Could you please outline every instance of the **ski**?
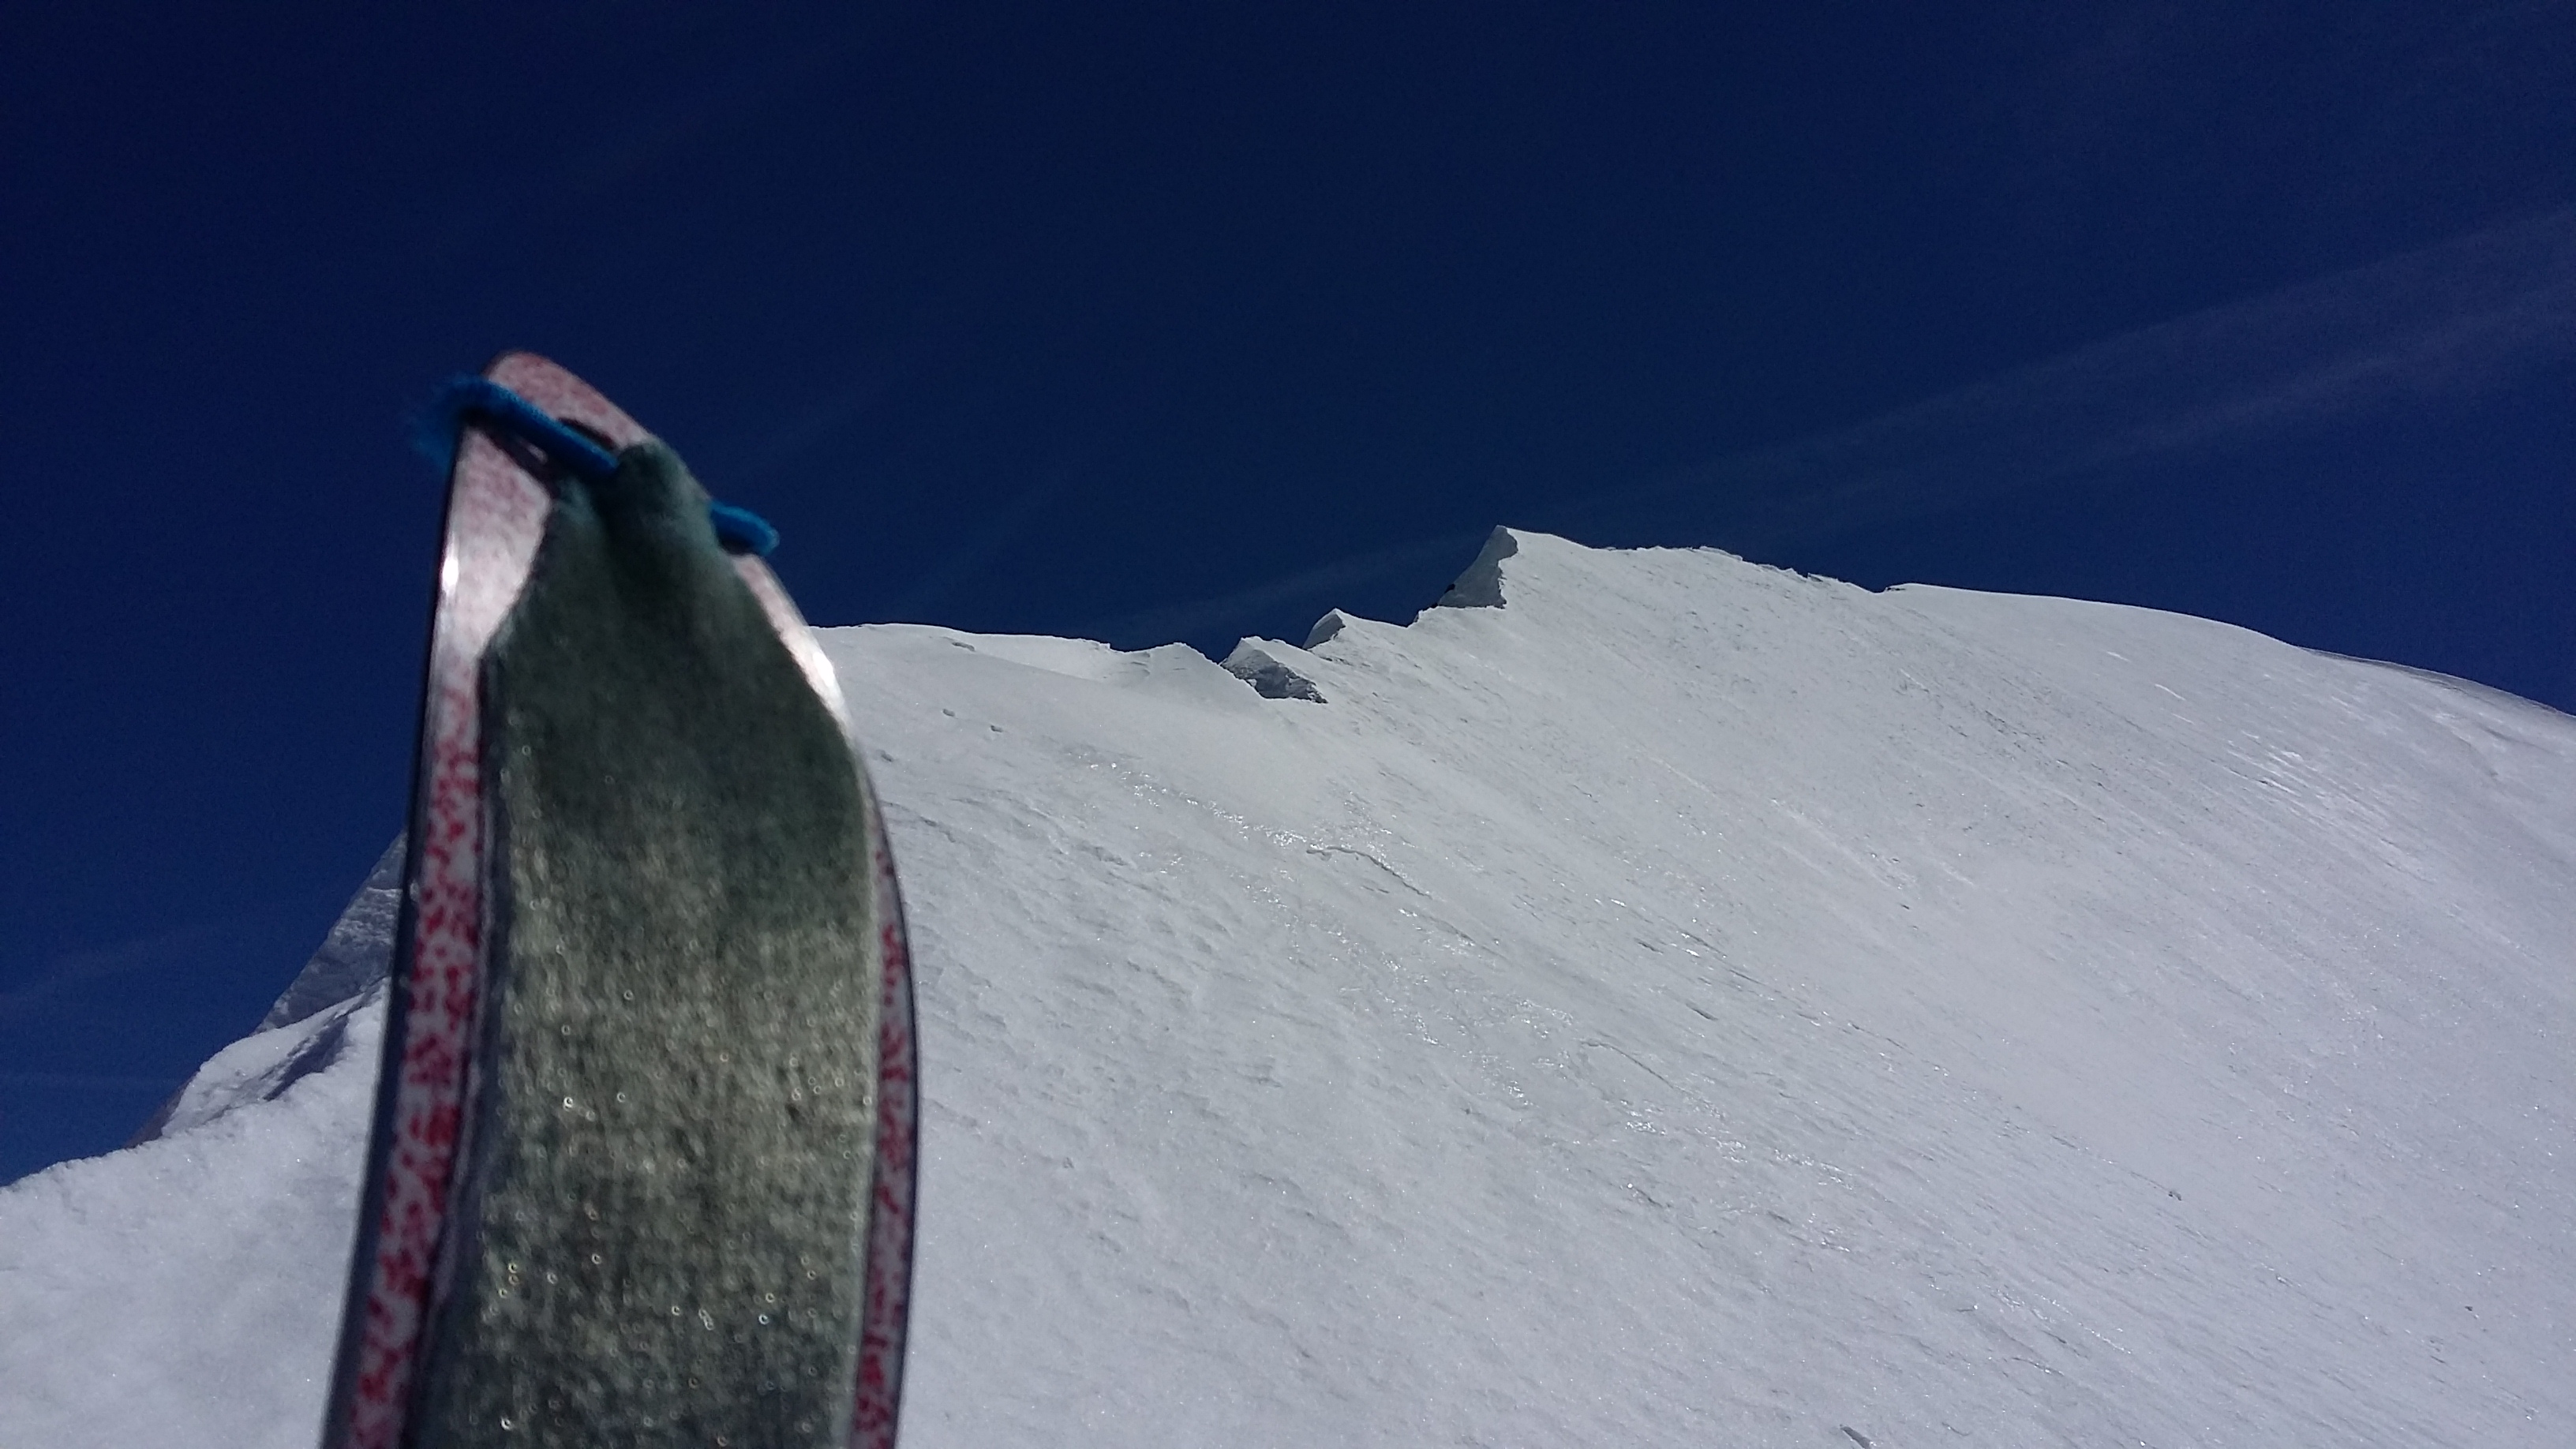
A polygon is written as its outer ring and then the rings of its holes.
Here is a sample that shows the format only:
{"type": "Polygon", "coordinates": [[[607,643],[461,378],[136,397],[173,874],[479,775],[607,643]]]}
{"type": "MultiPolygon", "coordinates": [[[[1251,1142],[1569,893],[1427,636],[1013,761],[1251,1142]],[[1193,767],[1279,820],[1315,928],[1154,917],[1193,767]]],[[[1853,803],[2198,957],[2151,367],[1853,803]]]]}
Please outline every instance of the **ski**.
{"type": "Polygon", "coordinates": [[[909,961],[894,867],[832,668],[764,562],[765,524],[710,502],[675,454],[586,384],[543,358],[514,352],[447,394],[453,450],[421,709],[384,1052],[343,1325],[323,1427],[323,1449],[514,1445],[891,1446],[899,1407],[909,1283],[918,1098],[909,961]]]}

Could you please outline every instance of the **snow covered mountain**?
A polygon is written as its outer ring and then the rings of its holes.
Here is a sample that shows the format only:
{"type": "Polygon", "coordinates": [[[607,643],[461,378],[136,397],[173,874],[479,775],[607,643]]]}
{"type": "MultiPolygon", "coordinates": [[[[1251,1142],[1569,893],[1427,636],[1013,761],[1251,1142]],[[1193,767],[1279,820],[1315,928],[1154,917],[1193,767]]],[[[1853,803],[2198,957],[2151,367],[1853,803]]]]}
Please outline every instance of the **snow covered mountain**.
{"type": "MultiPolygon", "coordinates": [[[[888,808],[916,926],[928,1104],[907,1445],[2547,1445],[2576,1437],[2576,719],[2460,682],[2308,652],[2223,625],[2129,608],[1912,587],[1876,594],[1703,551],[1606,552],[1503,532],[1443,602],[1405,628],[1329,614],[1305,646],[1250,640],[1221,668],[1192,653],[889,625],[826,632],[888,808]]],[[[209,1062],[152,1141],[0,1189],[0,1445],[309,1445],[337,1312],[381,1006],[348,970],[349,936],[328,968],[346,979],[209,1062]]]]}

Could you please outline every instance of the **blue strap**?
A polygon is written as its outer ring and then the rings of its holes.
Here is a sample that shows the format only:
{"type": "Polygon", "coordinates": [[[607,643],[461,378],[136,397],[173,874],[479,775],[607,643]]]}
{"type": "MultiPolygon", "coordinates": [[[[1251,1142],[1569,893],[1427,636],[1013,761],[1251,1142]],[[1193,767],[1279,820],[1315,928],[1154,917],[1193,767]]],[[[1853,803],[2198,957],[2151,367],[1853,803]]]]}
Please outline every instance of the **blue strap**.
{"type": "MultiPolygon", "coordinates": [[[[614,453],[502,385],[480,376],[457,376],[443,386],[425,416],[422,444],[443,470],[451,464],[457,431],[471,421],[540,451],[566,471],[591,483],[603,482],[614,475],[618,466],[614,453]]],[[[719,542],[727,551],[767,557],[779,543],[777,530],[757,515],[734,505],[711,501],[708,516],[719,542]]]]}
{"type": "Polygon", "coordinates": [[[711,502],[709,508],[710,521],[720,542],[731,552],[746,553],[765,558],[773,552],[780,540],[777,530],[763,518],[747,509],[721,502],[711,502]]]}

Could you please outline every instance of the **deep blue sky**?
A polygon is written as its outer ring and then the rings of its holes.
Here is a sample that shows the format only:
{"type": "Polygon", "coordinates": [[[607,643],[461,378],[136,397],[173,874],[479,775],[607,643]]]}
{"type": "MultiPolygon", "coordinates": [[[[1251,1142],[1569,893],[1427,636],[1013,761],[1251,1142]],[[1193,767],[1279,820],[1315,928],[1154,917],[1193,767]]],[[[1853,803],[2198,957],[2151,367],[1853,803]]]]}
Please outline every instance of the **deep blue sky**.
{"type": "Polygon", "coordinates": [[[1605,544],[1710,544],[1819,573],[2112,599],[2220,617],[2311,646],[2445,670],[2576,710],[2576,3],[1796,5],[1636,3],[967,4],[680,8],[614,4],[20,7],[0,63],[0,465],[13,517],[0,554],[0,1178],[114,1145],[206,1055],[257,1020],[401,820],[439,487],[406,447],[406,414],[441,378],[511,346],[545,351],[593,379],[787,537],[779,569],[818,623],[897,619],[1223,649],[1240,633],[1298,637],[1326,606],[1400,620],[1430,600],[1497,521],[1605,544]]]}

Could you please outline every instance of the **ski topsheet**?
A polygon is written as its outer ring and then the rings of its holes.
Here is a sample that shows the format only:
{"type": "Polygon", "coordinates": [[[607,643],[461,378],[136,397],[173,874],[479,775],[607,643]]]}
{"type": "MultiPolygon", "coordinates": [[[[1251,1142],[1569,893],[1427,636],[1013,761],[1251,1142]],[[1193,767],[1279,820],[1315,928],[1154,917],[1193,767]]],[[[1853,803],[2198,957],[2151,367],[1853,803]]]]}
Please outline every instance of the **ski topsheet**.
{"type": "Polygon", "coordinates": [[[586,476],[505,423],[466,418],[456,442],[427,666],[385,1051],[344,1327],[322,1436],[325,1449],[522,1444],[891,1446],[896,1422],[908,1297],[917,1099],[908,954],[893,867],[833,670],[765,564],[719,547],[703,492],[672,453],[597,393],[545,359],[510,353],[484,377],[614,454],[614,474],[586,476]]]}

